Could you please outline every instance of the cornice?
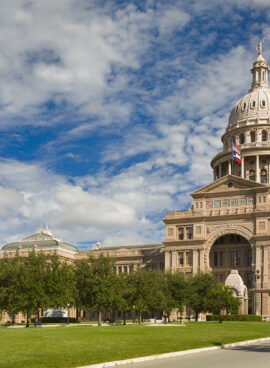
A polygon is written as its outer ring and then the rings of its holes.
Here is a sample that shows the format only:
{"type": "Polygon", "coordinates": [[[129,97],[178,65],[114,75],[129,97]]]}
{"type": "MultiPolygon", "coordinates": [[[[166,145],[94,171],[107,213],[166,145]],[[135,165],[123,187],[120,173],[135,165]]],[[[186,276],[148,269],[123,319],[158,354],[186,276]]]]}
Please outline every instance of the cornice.
{"type": "Polygon", "coordinates": [[[199,239],[183,240],[175,240],[169,241],[167,240],[162,243],[167,247],[165,248],[172,247],[182,248],[185,247],[190,247],[191,249],[195,248],[198,249],[195,247],[202,245],[202,247],[206,239],[204,237],[203,239],[199,239]]]}

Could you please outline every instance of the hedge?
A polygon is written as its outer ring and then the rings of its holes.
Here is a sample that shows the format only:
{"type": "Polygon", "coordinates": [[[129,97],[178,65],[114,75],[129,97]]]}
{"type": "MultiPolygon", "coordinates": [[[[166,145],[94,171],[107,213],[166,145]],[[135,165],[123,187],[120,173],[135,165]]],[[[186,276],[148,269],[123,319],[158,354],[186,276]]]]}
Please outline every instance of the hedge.
{"type": "Polygon", "coordinates": [[[81,321],[77,318],[69,317],[70,318],[64,317],[41,317],[40,320],[43,323],[67,323],[67,319],[69,323],[78,323],[81,321]]]}
{"type": "Polygon", "coordinates": [[[236,314],[232,314],[230,315],[207,315],[206,317],[207,321],[221,321],[219,320],[226,321],[262,321],[262,316],[258,315],[251,314],[243,315],[236,314]]]}

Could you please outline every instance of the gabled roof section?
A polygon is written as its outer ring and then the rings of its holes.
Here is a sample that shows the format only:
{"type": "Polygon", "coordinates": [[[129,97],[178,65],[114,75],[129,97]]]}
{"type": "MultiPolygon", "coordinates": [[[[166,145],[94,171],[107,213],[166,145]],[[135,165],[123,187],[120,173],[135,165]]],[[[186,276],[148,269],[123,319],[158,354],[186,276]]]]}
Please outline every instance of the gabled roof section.
{"type": "Polygon", "coordinates": [[[192,198],[193,197],[197,197],[201,195],[213,193],[217,193],[232,192],[241,190],[256,189],[265,189],[268,187],[264,184],[263,184],[251,181],[237,176],[231,175],[227,175],[197,190],[191,193],[192,198]]]}
{"type": "Polygon", "coordinates": [[[52,240],[54,239],[53,236],[46,233],[42,231],[41,231],[37,233],[27,237],[21,240],[23,242],[29,242],[33,241],[33,242],[45,240],[52,240]]]}

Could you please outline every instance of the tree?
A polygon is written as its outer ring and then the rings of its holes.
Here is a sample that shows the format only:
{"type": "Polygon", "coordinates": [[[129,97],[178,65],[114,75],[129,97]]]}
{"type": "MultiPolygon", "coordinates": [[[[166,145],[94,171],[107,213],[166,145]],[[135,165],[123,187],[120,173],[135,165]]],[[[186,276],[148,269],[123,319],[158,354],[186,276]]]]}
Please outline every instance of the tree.
{"type": "Polygon", "coordinates": [[[48,295],[48,303],[47,307],[56,308],[65,308],[68,306],[74,305],[75,281],[74,270],[73,265],[71,265],[66,262],[60,260],[58,256],[54,255],[49,258],[47,265],[46,286],[46,292],[48,295]]]}
{"type": "Polygon", "coordinates": [[[169,291],[167,287],[167,280],[166,276],[163,272],[151,271],[147,273],[148,281],[150,288],[150,290],[147,295],[146,301],[150,310],[154,312],[155,323],[157,318],[157,312],[161,311],[162,312],[170,309],[170,295],[169,291]]]}
{"type": "Polygon", "coordinates": [[[142,313],[149,312],[150,308],[149,303],[149,296],[151,293],[151,286],[149,282],[149,272],[138,270],[130,275],[129,282],[130,291],[129,302],[132,307],[136,312],[138,316],[139,323],[141,324],[142,320],[142,313]]]}
{"type": "Polygon", "coordinates": [[[73,289],[74,285],[71,267],[65,263],[61,263],[56,255],[50,257],[41,252],[32,252],[26,257],[17,256],[12,259],[4,259],[0,264],[0,308],[7,311],[10,316],[20,312],[26,313],[26,326],[29,327],[29,320],[32,314],[35,314],[35,325],[37,325],[39,318],[39,313],[41,309],[60,307],[66,307],[68,303],[72,302],[73,289]]]}
{"type": "Polygon", "coordinates": [[[188,286],[187,282],[183,273],[177,272],[174,273],[168,272],[165,276],[166,283],[165,283],[167,290],[165,294],[166,294],[166,313],[168,316],[172,309],[176,308],[179,310],[178,311],[182,312],[186,303],[187,299],[188,291],[188,286]]]}
{"type": "Polygon", "coordinates": [[[237,312],[238,308],[241,303],[238,299],[234,297],[233,292],[231,288],[220,283],[218,283],[215,288],[211,289],[209,294],[208,309],[209,312],[220,315],[220,323],[222,323],[222,319],[221,312],[222,310],[226,310],[227,313],[237,312]]]}
{"type": "Polygon", "coordinates": [[[11,259],[7,258],[3,259],[0,263],[0,308],[1,312],[6,310],[10,316],[14,315],[21,311],[23,302],[23,296],[21,292],[20,282],[21,274],[21,265],[19,261],[18,257],[11,259]]]}
{"type": "Polygon", "coordinates": [[[205,313],[209,310],[210,306],[209,302],[211,294],[211,290],[215,288],[217,283],[215,279],[212,274],[208,273],[199,273],[189,278],[187,286],[187,296],[186,305],[192,309],[195,313],[195,320],[198,321],[198,317],[200,313],[204,312],[205,313]]]}
{"type": "Polygon", "coordinates": [[[108,256],[101,255],[97,260],[90,256],[88,260],[85,260],[76,262],[75,268],[76,286],[77,291],[76,296],[76,306],[89,310],[92,309],[98,311],[98,325],[101,326],[101,322],[102,312],[108,310],[112,310],[115,299],[114,293],[115,289],[115,282],[116,276],[113,269],[114,261],[108,256]]]}

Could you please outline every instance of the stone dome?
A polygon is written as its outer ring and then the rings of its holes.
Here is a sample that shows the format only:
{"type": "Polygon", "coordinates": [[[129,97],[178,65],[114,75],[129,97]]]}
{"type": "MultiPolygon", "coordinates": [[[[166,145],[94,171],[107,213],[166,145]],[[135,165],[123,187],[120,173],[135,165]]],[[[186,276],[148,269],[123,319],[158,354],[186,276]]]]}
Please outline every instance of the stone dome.
{"type": "Polygon", "coordinates": [[[254,89],[249,93],[240,99],[234,106],[230,114],[228,128],[232,127],[239,122],[250,119],[254,120],[255,119],[270,119],[270,87],[263,87],[254,89]]]}

